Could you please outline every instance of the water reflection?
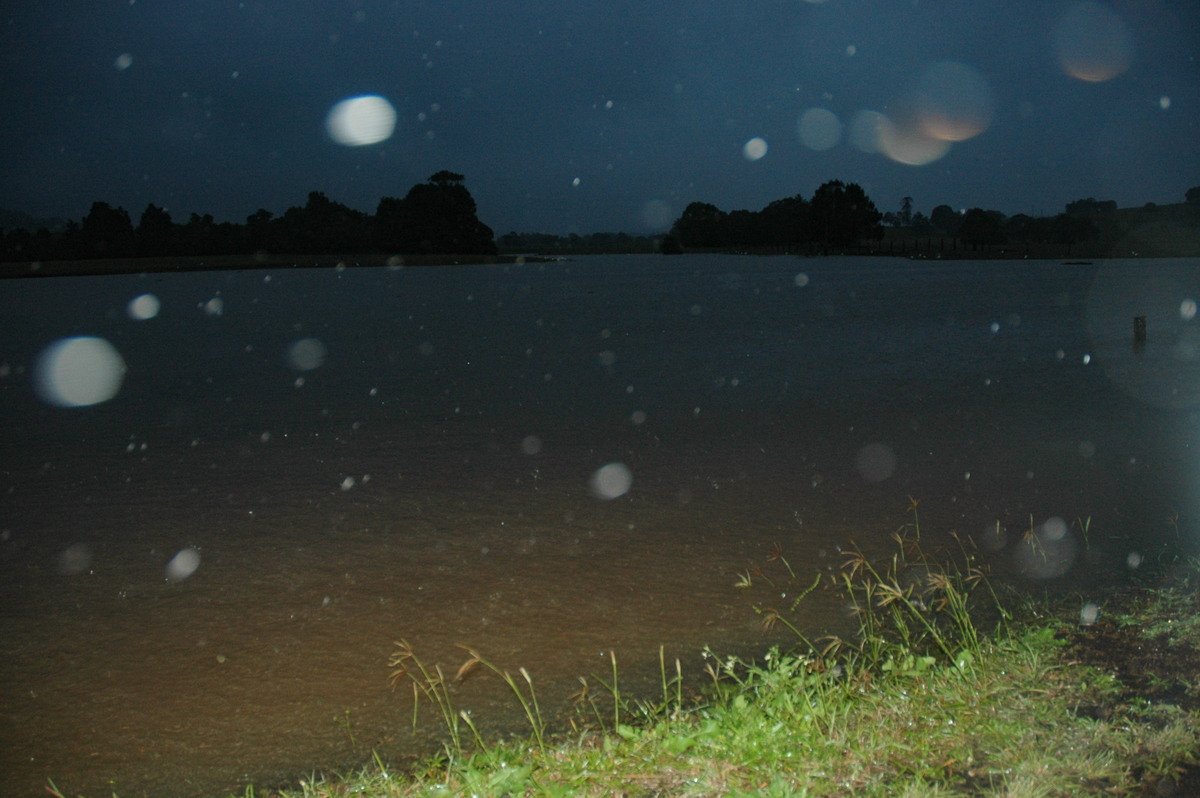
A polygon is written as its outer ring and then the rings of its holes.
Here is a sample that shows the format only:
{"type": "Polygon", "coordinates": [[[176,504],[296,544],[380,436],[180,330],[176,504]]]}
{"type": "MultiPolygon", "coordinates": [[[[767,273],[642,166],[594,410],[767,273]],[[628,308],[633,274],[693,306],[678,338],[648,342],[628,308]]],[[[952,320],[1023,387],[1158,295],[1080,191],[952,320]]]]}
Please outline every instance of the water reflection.
{"type": "MultiPolygon", "coordinates": [[[[912,498],[919,498],[923,531],[976,534],[998,569],[1017,578],[1058,581],[1122,572],[1190,496],[1195,402],[1152,403],[1121,379],[1178,345],[1154,336],[1191,329],[1179,308],[1200,293],[1187,279],[1195,264],[1116,264],[1123,277],[1151,271],[1174,315],[1169,328],[1150,311],[1151,346],[1140,356],[1129,346],[1129,307],[1101,296],[1094,266],[863,261],[683,257],[590,259],[546,266],[202,274],[6,283],[0,307],[9,324],[0,358],[12,366],[0,381],[5,508],[0,554],[0,698],[8,709],[0,765],[31,793],[50,775],[66,791],[106,790],[200,795],[366,758],[371,748],[396,758],[425,744],[409,732],[410,697],[389,691],[386,662],[394,640],[406,638],[425,659],[455,668],[467,643],[504,668],[528,667],[545,705],[567,713],[577,676],[604,672],[613,650],[633,683],[656,679],[659,645],[698,674],[702,648],[752,650],[770,641],[752,607],[782,602],[786,588],[760,581],[738,591],[737,577],[780,546],[803,584],[841,564],[839,550],[853,538],[868,554],[886,552],[912,498]],[[103,336],[129,366],[117,395],[98,405],[66,409],[39,400],[28,367],[48,342],[75,335],[103,336]],[[129,300],[152,293],[160,302],[152,324],[129,317],[129,300]],[[1086,545],[1074,520],[1090,519],[1086,545]]],[[[484,725],[520,724],[499,685],[471,678],[455,699],[484,725]]],[[[801,607],[814,631],[846,622],[834,593],[816,590],[801,607]]]]}

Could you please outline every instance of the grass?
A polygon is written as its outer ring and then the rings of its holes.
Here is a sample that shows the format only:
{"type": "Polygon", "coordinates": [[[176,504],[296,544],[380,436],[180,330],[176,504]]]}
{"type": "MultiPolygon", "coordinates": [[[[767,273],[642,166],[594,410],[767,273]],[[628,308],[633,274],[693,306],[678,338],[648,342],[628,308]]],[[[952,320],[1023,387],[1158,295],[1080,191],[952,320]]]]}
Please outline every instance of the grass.
{"type": "Polygon", "coordinates": [[[765,624],[793,630],[795,646],[775,648],[755,660],[707,654],[703,689],[686,691],[682,665],[659,652],[660,690],[644,697],[625,694],[615,653],[604,677],[581,678],[570,725],[551,735],[528,670],[503,671],[470,647],[454,676],[422,662],[409,643],[398,642],[391,663],[396,684],[410,684],[416,705],[432,706],[445,727],[443,752],[399,772],[378,756],[358,773],[309,779],[280,797],[479,795],[1029,796],[1195,794],[1200,746],[1199,623],[1200,560],[1177,560],[1169,584],[1128,593],[1093,626],[1080,627],[1075,605],[1013,613],[1001,600],[969,542],[953,538],[946,549],[926,549],[914,500],[909,523],[895,533],[896,553],[877,561],[852,548],[837,578],[824,586],[842,591],[857,620],[858,634],[809,640],[795,616],[806,595],[823,583],[800,578],[778,547],[738,582],[763,579],[800,588],[801,596],[782,609],[758,608],[765,624]],[[453,707],[454,684],[480,668],[505,682],[529,724],[524,739],[484,740],[469,716],[453,707]],[[1161,655],[1126,668],[1127,653],[1149,649],[1161,655]],[[1177,661],[1182,672],[1164,670],[1177,661]]]}

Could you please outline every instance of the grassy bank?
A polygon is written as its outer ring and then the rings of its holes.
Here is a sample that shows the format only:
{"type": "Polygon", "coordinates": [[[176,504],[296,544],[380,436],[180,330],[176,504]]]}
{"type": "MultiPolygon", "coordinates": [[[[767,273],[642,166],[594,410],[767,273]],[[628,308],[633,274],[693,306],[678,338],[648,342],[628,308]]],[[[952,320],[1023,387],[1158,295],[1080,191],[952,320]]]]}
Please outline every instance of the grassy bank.
{"type": "Polygon", "coordinates": [[[895,535],[896,554],[875,562],[851,550],[838,574],[803,584],[780,548],[741,576],[739,585],[763,579],[792,588],[790,605],[758,609],[765,626],[790,628],[797,639],[792,650],[774,649],[755,661],[709,654],[702,687],[692,688],[678,662],[660,658],[661,687],[653,695],[631,696],[622,691],[619,668],[582,681],[570,730],[552,734],[529,673],[504,671],[466,647],[461,664],[432,665],[401,641],[391,660],[394,681],[445,724],[442,753],[398,771],[379,757],[358,773],[308,779],[291,791],[247,790],[246,794],[312,798],[332,796],[515,795],[732,795],[1023,796],[1200,794],[1196,765],[1200,747],[1200,600],[1200,561],[1174,558],[1143,584],[1124,587],[1099,608],[1070,597],[1037,604],[994,588],[969,543],[956,541],[930,552],[921,541],[914,502],[912,522],[895,535]],[[528,722],[528,735],[499,742],[482,740],[470,715],[455,708],[455,685],[468,676],[502,679],[528,722]],[[809,640],[794,622],[796,608],[815,589],[837,589],[857,619],[858,634],[809,640]]]}

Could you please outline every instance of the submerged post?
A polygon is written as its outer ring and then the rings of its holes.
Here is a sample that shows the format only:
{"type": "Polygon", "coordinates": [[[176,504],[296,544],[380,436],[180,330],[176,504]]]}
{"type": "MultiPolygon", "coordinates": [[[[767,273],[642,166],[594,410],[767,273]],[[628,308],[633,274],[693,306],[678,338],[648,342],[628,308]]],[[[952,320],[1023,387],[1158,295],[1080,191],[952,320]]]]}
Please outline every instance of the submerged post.
{"type": "Polygon", "coordinates": [[[1147,333],[1145,316],[1138,316],[1134,318],[1134,343],[1135,347],[1140,347],[1146,344],[1147,333]]]}

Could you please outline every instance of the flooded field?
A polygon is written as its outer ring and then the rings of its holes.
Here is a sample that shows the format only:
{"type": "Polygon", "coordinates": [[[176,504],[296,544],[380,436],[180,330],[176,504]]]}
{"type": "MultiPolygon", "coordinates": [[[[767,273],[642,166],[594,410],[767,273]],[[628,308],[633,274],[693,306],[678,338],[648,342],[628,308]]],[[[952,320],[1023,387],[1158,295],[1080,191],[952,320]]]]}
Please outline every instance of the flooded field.
{"type": "MultiPolygon", "coordinates": [[[[789,638],[763,630],[754,608],[785,602],[819,573],[838,569],[851,542],[881,555],[917,498],[923,530],[935,538],[954,530],[977,538],[998,574],[1030,589],[1070,584],[1095,593],[1171,536],[1194,537],[1200,396],[1200,265],[1195,261],[1131,261],[1081,265],[683,256],[596,258],[508,267],[242,272],[10,281],[0,285],[0,309],[8,323],[0,340],[0,766],[14,795],[36,794],[49,777],[66,793],[197,796],[297,780],[318,766],[353,767],[375,752],[392,762],[433,752],[438,725],[428,706],[413,733],[411,693],[389,687],[388,657],[402,638],[427,662],[454,672],[471,646],[504,668],[527,667],[546,709],[566,723],[580,676],[609,675],[614,654],[630,689],[657,690],[660,649],[698,680],[706,652],[753,652],[789,638]],[[83,408],[57,406],[39,370],[46,347],[75,335],[108,341],[124,363],[115,397],[83,408]],[[777,544],[800,577],[736,589],[739,574],[763,566],[777,544]],[[1032,526],[1049,555],[1031,562],[1019,541],[1032,526]],[[1133,346],[1133,317],[1146,317],[1147,342],[1133,346]],[[148,294],[158,302],[149,316],[128,304],[148,294]],[[1073,522],[1092,519],[1086,542],[1073,522]]],[[[455,687],[455,701],[486,729],[523,731],[519,710],[499,680],[479,672],[455,687]]],[[[844,629],[847,614],[831,592],[816,590],[798,610],[811,631],[844,629]]]]}

